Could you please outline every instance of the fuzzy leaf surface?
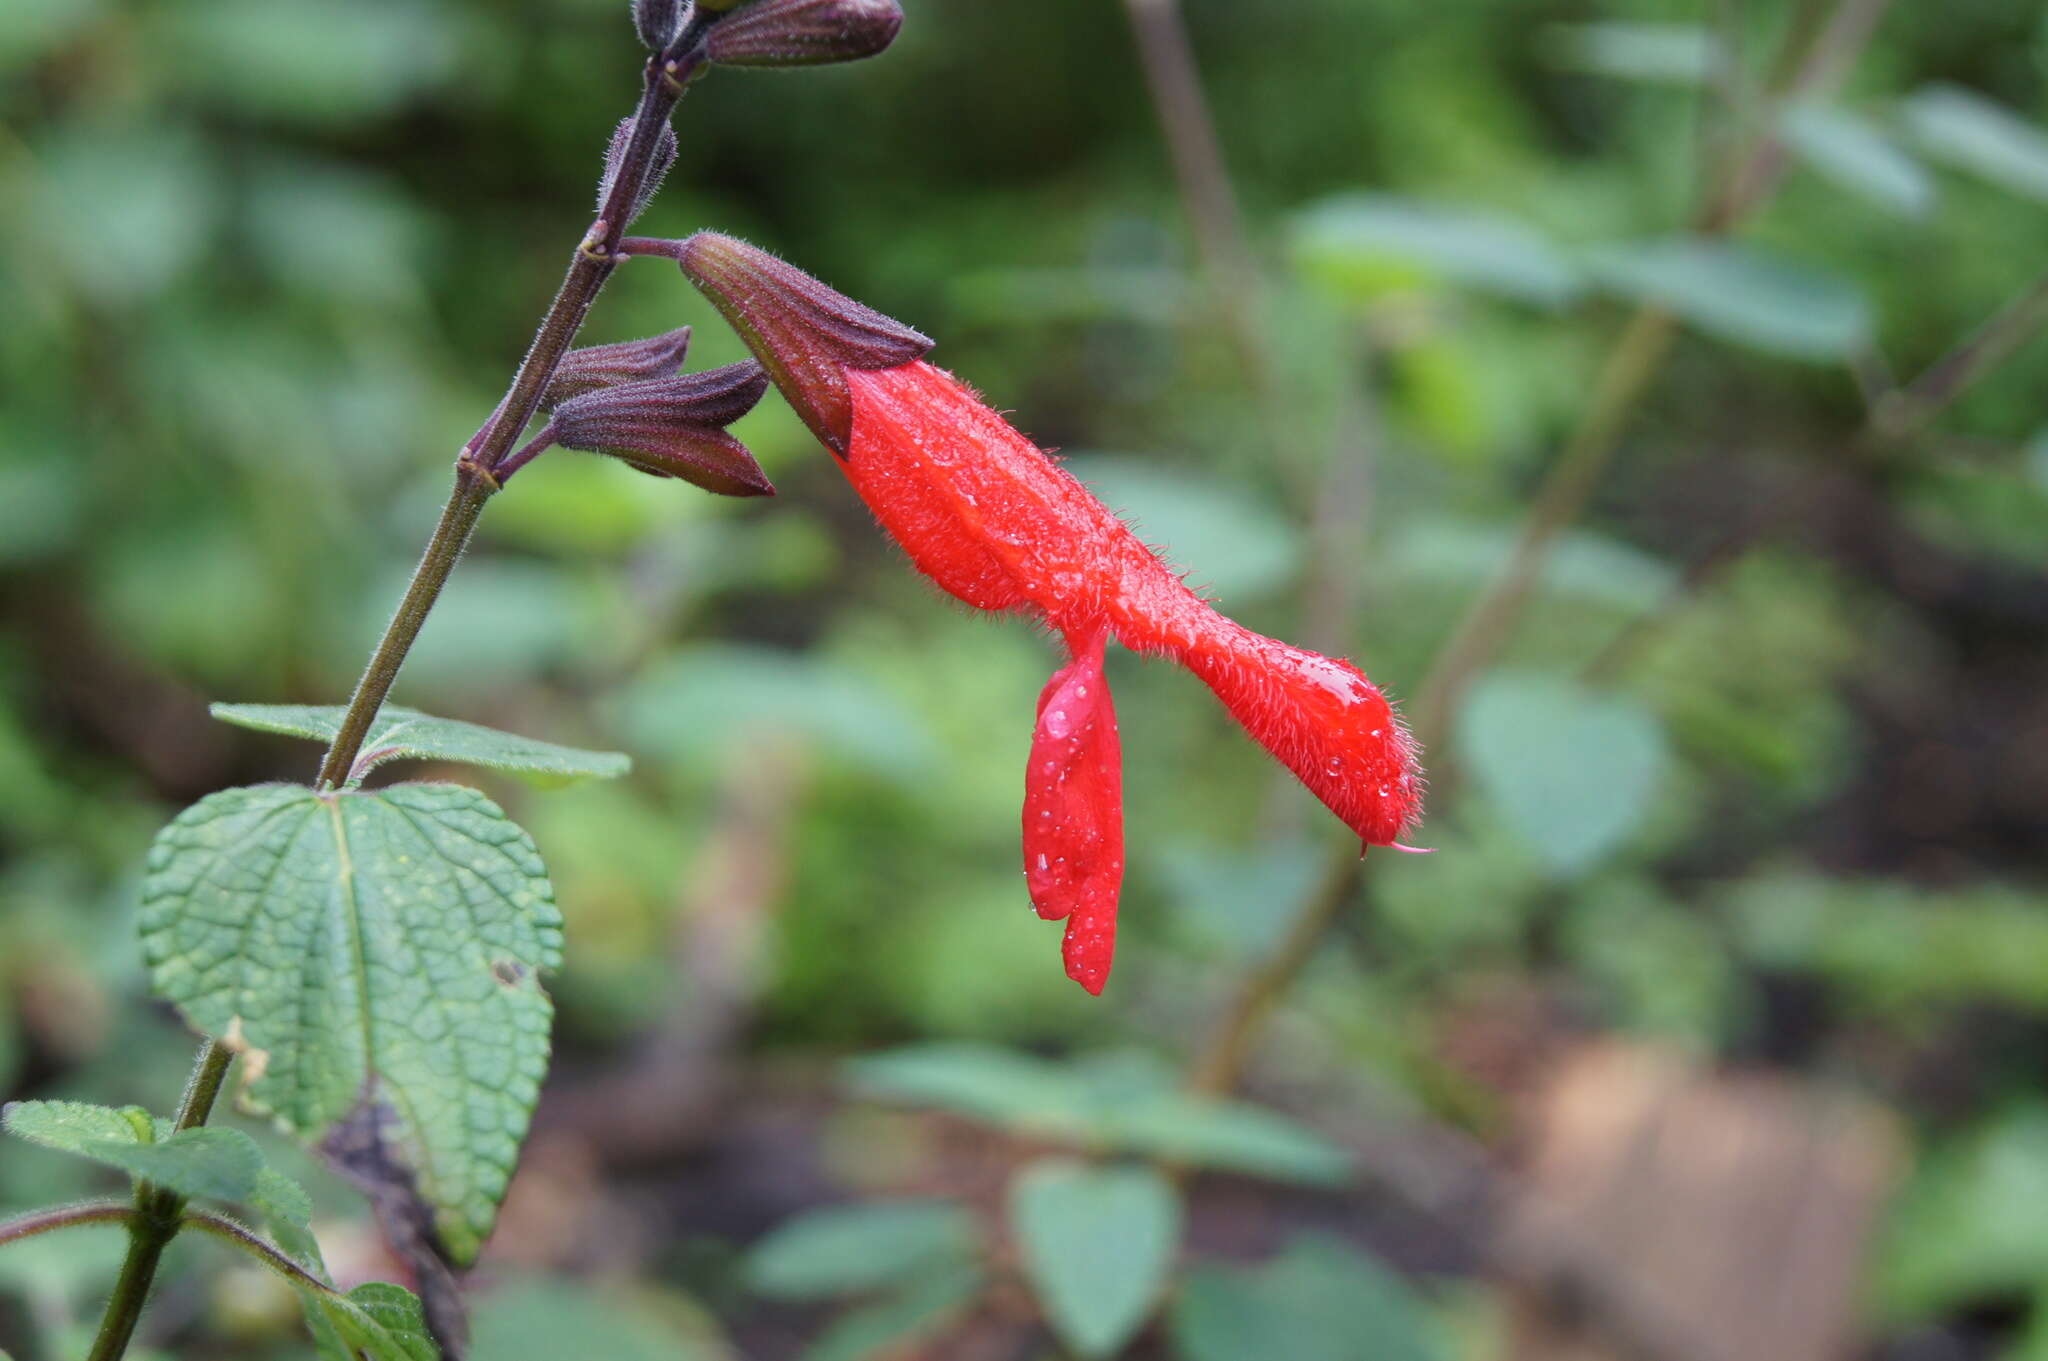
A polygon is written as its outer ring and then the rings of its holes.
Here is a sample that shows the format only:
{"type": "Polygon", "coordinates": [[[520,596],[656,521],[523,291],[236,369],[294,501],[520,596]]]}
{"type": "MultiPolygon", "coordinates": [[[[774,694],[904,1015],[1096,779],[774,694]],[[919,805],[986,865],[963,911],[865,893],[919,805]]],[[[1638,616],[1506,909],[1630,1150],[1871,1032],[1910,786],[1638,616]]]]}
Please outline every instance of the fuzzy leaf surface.
{"type": "Polygon", "coordinates": [[[560,963],[561,920],[539,855],[527,835],[479,792],[452,784],[418,784],[324,794],[296,785],[259,786],[222,791],[191,807],[163,831],[151,853],[140,920],[154,987],[203,1032],[243,1037],[248,1102],[311,1142],[322,1142],[352,1178],[419,1202],[423,1223],[452,1262],[471,1261],[489,1230],[524,1136],[548,1058],[552,1007],[537,978],[560,963]]]}
{"type": "MultiPolygon", "coordinates": [[[[353,783],[389,759],[420,759],[450,761],[508,772],[548,784],[624,776],[631,768],[630,758],[622,753],[587,750],[526,738],[478,724],[432,716],[407,707],[387,705],[379,711],[362,744],[363,753],[350,777],[353,783]]],[[[219,720],[243,728],[328,742],[337,734],[345,709],[340,706],[245,704],[213,704],[209,712],[219,720]]]]}

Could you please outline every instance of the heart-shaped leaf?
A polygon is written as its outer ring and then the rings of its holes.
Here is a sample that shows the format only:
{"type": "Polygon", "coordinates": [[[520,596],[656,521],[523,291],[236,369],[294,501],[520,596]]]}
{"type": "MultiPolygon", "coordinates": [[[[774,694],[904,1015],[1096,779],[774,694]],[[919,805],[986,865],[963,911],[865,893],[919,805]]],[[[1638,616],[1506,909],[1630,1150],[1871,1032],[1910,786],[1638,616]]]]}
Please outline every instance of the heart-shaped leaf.
{"type": "Polygon", "coordinates": [[[1010,1186],[1010,1212],[1025,1272],[1055,1333],[1079,1355],[1092,1358],[1112,1355],[1141,1328],[1166,1278],[1181,1232],[1181,1202],[1173,1187],[1152,1168],[1103,1168],[1050,1159],[1027,1166],[1010,1186]]]}
{"type": "Polygon", "coordinates": [[[1621,843],[1644,817],[1667,761],[1663,731],[1655,717],[1631,701],[1597,694],[1565,678],[1535,673],[1509,673],[1491,675],[1475,687],[1462,713],[1459,737],[1465,758],[1490,799],[1559,875],[1572,875],[1588,869],[1621,843]]]}
{"type": "Polygon", "coordinates": [[[482,794],[456,785],[422,784],[323,794],[301,786],[276,785],[224,790],[187,809],[157,838],[144,888],[141,929],[155,989],[207,1034],[241,1036],[249,1101],[326,1150],[354,1179],[411,1196],[427,1207],[424,1226],[458,1265],[472,1259],[490,1227],[520,1147],[547,1062],[552,1007],[536,980],[560,962],[560,916],[532,841],[482,794]]]}

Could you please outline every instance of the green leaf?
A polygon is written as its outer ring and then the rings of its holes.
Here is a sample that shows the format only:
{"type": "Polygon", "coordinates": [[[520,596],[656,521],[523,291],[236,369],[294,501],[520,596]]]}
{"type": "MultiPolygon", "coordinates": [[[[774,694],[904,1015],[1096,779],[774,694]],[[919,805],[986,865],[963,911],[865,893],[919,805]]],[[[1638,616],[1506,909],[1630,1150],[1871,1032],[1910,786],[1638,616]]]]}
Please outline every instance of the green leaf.
{"type": "Polygon", "coordinates": [[[1868,303],[1859,288],[1833,276],[1740,246],[1697,238],[1676,238],[1609,247],[1592,252],[1588,262],[1596,278],[1611,291],[1637,302],[1664,308],[1713,336],[1774,354],[1817,362],[1843,359],[1867,344],[1873,324],[1868,303]]]}
{"type": "Polygon", "coordinates": [[[1938,190],[1926,169],[1865,118],[1838,107],[1802,103],[1787,112],[1782,129],[1786,142],[1812,169],[1843,189],[1909,218],[1922,218],[1935,204],[1938,190]]]}
{"type": "MultiPolygon", "coordinates": [[[[544,783],[565,783],[586,778],[618,778],[631,770],[631,759],[622,753],[590,751],[529,739],[468,722],[435,717],[403,706],[385,705],[372,723],[350,779],[353,784],[383,762],[399,758],[453,761],[533,777],[544,783]]],[[[216,704],[209,709],[214,718],[240,727],[328,742],[335,736],[346,711],[343,706],[216,704]]]]}
{"type": "Polygon", "coordinates": [[[61,1101],[23,1101],[10,1103],[0,1109],[0,1127],[19,1138],[56,1151],[93,1156],[88,1150],[103,1144],[130,1145],[155,1140],[149,1115],[139,1107],[115,1108],[88,1103],[61,1101]]]}
{"type": "Polygon", "coordinates": [[[1291,1361],[1439,1361],[1443,1350],[1433,1342],[1410,1288],[1375,1261],[1338,1240],[1311,1234],[1295,1241],[1280,1258],[1252,1271],[1205,1267],[1193,1270],[1177,1294],[1170,1316],[1171,1333],[1183,1361],[1239,1361],[1252,1356],[1284,1357],[1291,1361]]]}
{"type": "Polygon", "coordinates": [[[2048,1196],[2048,1105],[2030,1100],[1996,1114],[1976,1130],[1936,1144],[1894,1206],[1873,1273],[1875,1299],[1886,1317],[1905,1324],[1981,1300],[2022,1294],[2048,1278],[2048,1240],[2040,1233],[2038,1208],[2048,1196]]]}
{"type": "Polygon", "coordinates": [[[1141,1328],[1164,1283],[1180,1237],[1182,1214],[1178,1192],[1157,1172],[1149,1168],[1103,1168],[1048,1159],[1028,1165],[1011,1183],[1008,1207],[1026,1275],[1056,1335],[1085,1358],[1113,1354],[1141,1328]]]}
{"type": "Polygon", "coordinates": [[[1248,1104],[1205,1099],[1115,1073],[1104,1076],[999,1049],[976,1045],[926,1044],[864,1057],[847,1067],[853,1089],[869,1097],[947,1109],[1031,1136],[1190,1163],[1202,1167],[1312,1184],[1334,1184],[1348,1177],[1351,1159],[1341,1148],[1276,1113],[1248,1104]]]}
{"type": "Polygon", "coordinates": [[[1558,875],[1571,876],[1589,869],[1641,824],[1666,766],[1666,746],[1659,721],[1636,703],[1591,692],[1568,679],[1538,673],[1504,672],[1487,677],[1475,686],[1460,717],[1460,748],[1489,798],[1558,875]]]}
{"type": "Polygon", "coordinates": [[[2048,132],[2003,106],[1972,91],[1952,85],[1938,84],[1923,88],[1903,102],[1902,113],[1908,130],[1926,153],[2014,193],[2036,200],[2048,201],[2048,132]]]}
{"type": "Polygon", "coordinates": [[[941,1329],[975,1299],[985,1284],[978,1268],[944,1273],[916,1283],[894,1295],[843,1314],[803,1353],[802,1361],[879,1361],[904,1355],[907,1347],[941,1329]]]}
{"type": "Polygon", "coordinates": [[[20,1102],[5,1107],[5,1126],[10,1133],[50,1148],[86,1157],[188,1197],[202,1197],[247,1204],[255,1202],[266,1163],[250,1136],[238,1130],[208,1126],[169,1133],[159,1141],[140,1108],[115,1109],[71,1102],[20,1102]]]}
{"type": "Polygon", "coordinates": [[[238,1026],[260,1075],[247,1088],[250,1102],[308,1140],[323,1141],[356,1178],[410,1185],[431,1210],[443,1246],[458,1265],[472,1260],[495,1217],[546,1068],[552,1008],[537,979],[559,965],[561,918],[532,840],[480,793],[457,785],[420,784],[323,795],[301,786],[271,785],[223,791],[190,808],[161,833],[151,853],[140,918],[154,986],[200,1030],[219,1036],[238,1026]]]}
{"type": "Polygon", "coordinates": [[[577,1357],[601,1358],[605,1361],[731,1361],[732,1353],[717,1340],[714,1324],[671,1293],[621,1289],[598,1282],[569,1282],[533,1274],[496,1281],[476,1302],[470,1354],[474,1361],[563,1361],[577,1357]]]}
{"type": "Polygon", "coordinates": [[[1511,217],[1380,194],[1348,193],[1323,200],[1297,217],[1293,233],[1294,250],[1305,268],[1380,287],[1401,282],[1399,271],[1418,271],[1425,278],[1473,288],[1548,307],[1562,306],[1581,290],[1580,272],[1546,237],[1511,217]]]}
{"type": "Polygon", "coordinates": [[[407,1290],[392,1284],[372,1281],[342,1295],[301,1288],[321,1355],[334,1361],[354,1361],[359,1354],[371,1361],[441,1361],[441,1352],[428,1331],[421,1302],[407,1290]],[[322,1324],[332,1333],[323,1338],[322,1324]],[[330,1351],[333,1340],[342,1346],[330,1351]]]}
{"type": "Polygon", "coordinates": [[[1547,60],[1558,68],[1645,82],[1697,85],[1705,83],[1726,62],[1725,52],[1706,28],[1694,24],[1660,23],[1595,22],[1551,25],[1541,34],[1540,47],[1547,60]]]}
{"type": "Polygon", "coordinates": [[[860,1293],[973,1262],[978,1241],[972,1215],[962,1204],[937,1200],[907,1200],[895,1202],[833,1207],[808,1212],[778,1227],[749,1251],[747,1263],[748,1281],[759,1294],[782,1299],[813,1299],[860,1293]]]}

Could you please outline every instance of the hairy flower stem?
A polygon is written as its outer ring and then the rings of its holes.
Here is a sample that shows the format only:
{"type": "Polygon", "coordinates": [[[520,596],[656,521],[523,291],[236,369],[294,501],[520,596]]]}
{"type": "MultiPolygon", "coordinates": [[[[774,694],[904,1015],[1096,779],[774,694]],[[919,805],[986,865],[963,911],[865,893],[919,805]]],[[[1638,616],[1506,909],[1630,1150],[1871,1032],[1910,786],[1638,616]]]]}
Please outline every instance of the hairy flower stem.
{"type": "MultiPolygon", "coordinates": [[[[486,425],[465,447],[457,462],[455,485],[406,592],[363,672],[316,779],[320,788],[337,788],[347,780],[370,726],[475,529],[484,505],[500,486],[494,470],[531,421],[556,370],[618,259],[618,244],[653,165],[664,126],[696,67],[707,17],[692,20],[666,51],[649,58],[626,152],[595,221],[579,243],[567,273],[503,399],[486,425]]],[[[183,1225],[184,1200],[174,1193],[142,1183],[129,1223],[130,1246],[88,1361],[117,1361],[126,1351],[149,1294],[163,1250],[183,1225]]],[[[234,1053],[214,1039],[203,1041],[176,1122],[180,1130],[205,1124],[234,1053]]]]}
{"type": "MultiPolygon", "coordinates": [[[[128,1218],[129,1246],[88,1361],[118,1361],[125,1353],[146,1304],[163,1251],[179,1231],[185,1200],[176,1193],[144,1181],[137,1185],[133,1211],[128,1218]]],[[[206,1124],[235,1053],[217,1040],[207,1039],[201,1044],[176,1115],[175,1130],[185,1130],[206,1124]]]]}
{"type": "Polygon", "coordinates": [[[346,780],[372,722],[390,692],[405,659],[475,529],[485,502],[498,490],[497,469],[537,411],[549,383],[619,258],[619,243],[654,163],[663,128],[701,58],[697,50],[710,16],[702,15],[691,20],[666,51],[649,58],[624,157],[595,221],[578,244],[568,270],[499,406],[458,460],[455,486],[408,589],[359,681],[317,777],[319,787],[336,788],[346,780]]]}

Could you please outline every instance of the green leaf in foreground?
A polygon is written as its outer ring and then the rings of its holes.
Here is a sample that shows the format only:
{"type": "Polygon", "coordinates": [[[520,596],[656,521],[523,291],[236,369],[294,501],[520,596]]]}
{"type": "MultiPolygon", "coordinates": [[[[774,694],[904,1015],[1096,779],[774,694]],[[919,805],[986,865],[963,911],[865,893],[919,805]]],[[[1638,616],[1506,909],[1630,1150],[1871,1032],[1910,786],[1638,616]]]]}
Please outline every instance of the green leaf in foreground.
{"type": "Polygon", "coordinates": [[[1147,1167],[1101,1168],[1050,1159],[1027,1166],[1010,1186],[1010,1212],[1025,1272],[1057,1336],[1085,1358],[1114,1354],[1143,1324],[1165,1280],[1179,1240],[1182,1215],[1178,1195],[1159,1173],[1147,1167]]]}
{"type": "MultiPolygon", "coordinates": [[[[380,710],[362,744],[362,754],[350,776],[356,782],[377,766],[395,758],[450,761],[504,771],[547,783],[564,783],[587,778],[618,778],[631,770],[631,759],[623,753],[591,751],[525,738],[473,723],[437,717],[401,706],[387,705],[380,710]]],[[[213,704],[209,712],[219,720],[239,727],[327,742],[337,734],[345,709],[340,706],[244,704],[213,704]]]]}
{"type": "Polygon", "coordinates": [[[310,1217],[311,1205],[302,1187],[269,1167],[256,1143],[243,1131],[219,1127],[203,1127],[174,1132],[137,1107],[119,1109],[74,1102],[31,1101],[12,1103],[5,1108],[4,1123],[7,1132],[47,1148],[88,1158],[187,1197],[202,1197],[247,1205],[273,1220],[303,1226],[310,1217]]]}
{"type": "Polygon", "coordinates": [[[1170,1318],[1178,1355],[1189,1361],[1237,1361],[1254,1356],[1286,1357],[1288,1361],[1438,1361],[1443,1350],[1433,1342],[1413,1292],[1399,1277],[1339,1240],[1312,1234],[1297,1240],[1274,1262],[1247,1271],[1203,1266],[1191,1272],[1177,1295],[1170,1318]]]}
{"type": "Polygon", "coordinates": [[[1867,343],[1873,327],[1868,303],[1858,288],[1829,274],[1727,243],[1689,237],[1606,247],[1592,253],[1588,262],[1596,278],[1608,289],[1634,301],[1668,310],[1696,327],[1718,338],[1787,357],[1818,362],[1845,359],[1867,343]]]}
{"type": "Polygon", "coordinates": [[[977,1242],[973,1217],[964,1205],[941,1200],[907,1200],[852,1206],[836,1206],[808,1212],[781,1225],[753,1248],[746,1263],[749,1282],[760,1294],[783,1299],[817,1299],[859,1293],[932,1273],[935,1269],[972,1264],[977,1242]]]}
{"type": "Polygon", "coordinates": [[[401,1286],[373,1281],[343,1295],[302,1288],[311,1327],[323,1361],[354,1361],[359,1355],[373,1361],[441,1361],[442,1353],[427,1330],[421,1302],[401,1286]]]}
{"type": "Polygon", "coordinates": [[[321,1141],[355,1178],[404,1189],[428,1206],[441,1245],[458,1265],[472,1260],[495,1217],[546,1069],[552,1008],[537,979],[560,963],[561,918],[532,840],[480,793],[457,785],[417,784],[322,795],[302,786],[259,786],[216,793],[180,815],[156,840],[144,886],[141,929],[154,987],[203,1032],[244,1038],[250,1102],[308,1140],[321,1141]]]}

